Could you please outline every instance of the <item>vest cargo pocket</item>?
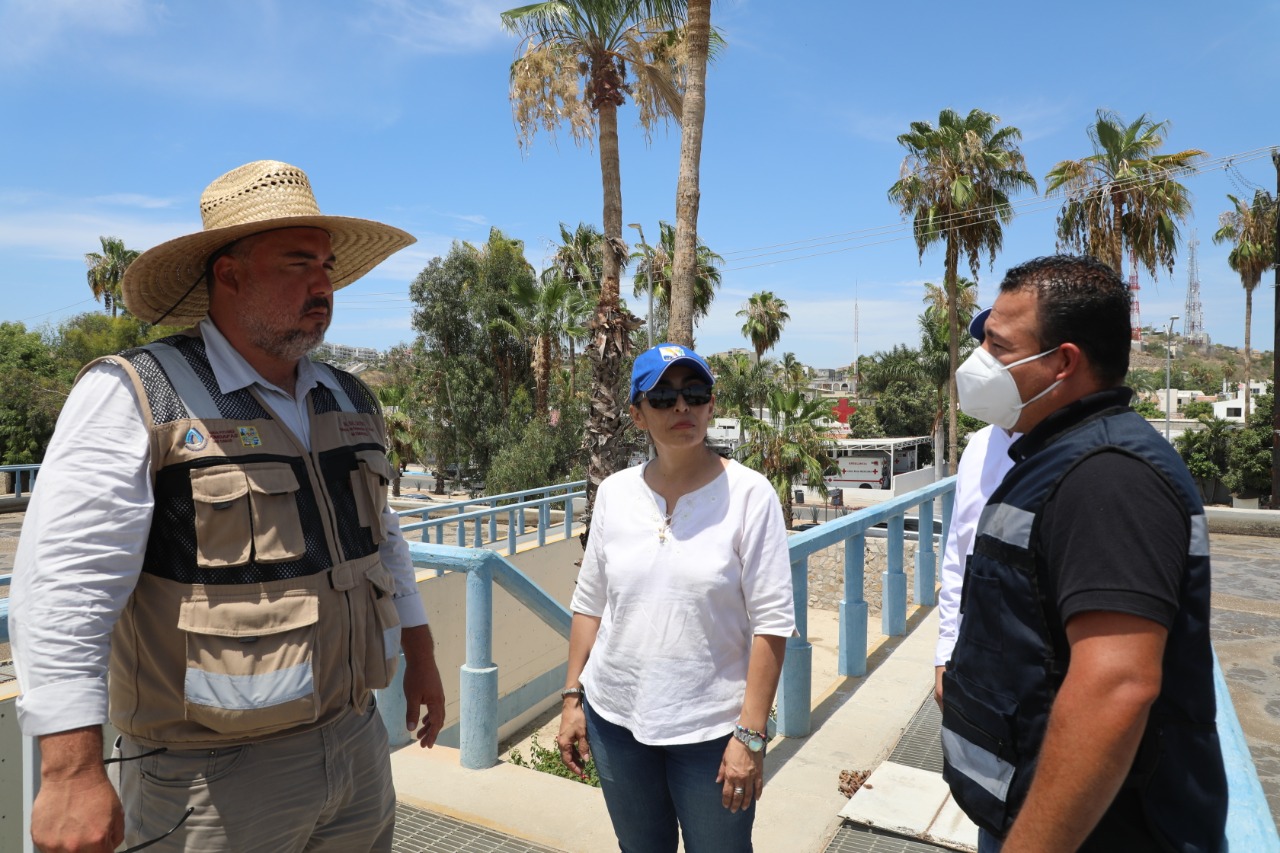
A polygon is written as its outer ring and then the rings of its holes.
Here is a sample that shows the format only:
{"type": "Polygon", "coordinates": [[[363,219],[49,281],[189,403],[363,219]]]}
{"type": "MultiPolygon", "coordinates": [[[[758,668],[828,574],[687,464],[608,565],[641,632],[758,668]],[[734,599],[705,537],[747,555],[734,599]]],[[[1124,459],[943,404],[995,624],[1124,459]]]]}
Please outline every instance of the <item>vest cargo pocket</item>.
{"type": "Polygon", "coordinates": [[[943,774],[957,803],[974,822],[1001,837],[1005,834],[1010,813],[1008,799],[1018,762],[1014,725],[1017,715],[1017,702],[972,684],[948,669],[943,676],[943,714],[941,732],[944,760],[943,774]]]}
{"type": "Polygon", "coordinates": [[[298,510],[296,494],[300,487],[294,470],[290,464],[265,462],[244,465],[244,470],[249,484],[255,560],[259,562],[276,562],[299,559],[305,555],[306,547],[298,510]]]}
{"type": "Polygon", "coordinates": [[[381,689],[391,684],[398,662],[400,647],[400,620],[394,602],[394,579],[386,568],[379,564],[368,569],[369,618],[365,635],[365,670],[366,686],[371,689],[381,689]]]}
{"type": "Polygon", "coordinates": [[[233,465],[220,465],[206,468],[194,469],[190,472],[191,493],[195,511],[196,561],[200,568],[220,568],[244,565],[249,561],[252,530],[248,482],[242,467],[233,465]]]}
{"type": "Polygon", "coordinates": [[[318,694],[313,663],[319,608],[317,595],[309,590],[276,594],[193,595],[182,600],[178,626],[186,635],[187,668],[184,683],[185,717],[218,733],[251,735],[271,732],[314,721],[318,715],[318,694]]]}
{"type": "Polygon", "coordinates": [[[375,545],[381,544],[386,538],[382,515],[387,503],[387,489],[391,476],[391,469],[384,453],[377,451],[357,451],[357,468],[351,474],[351,482],[360,526],[369,528],[375,545]]]}

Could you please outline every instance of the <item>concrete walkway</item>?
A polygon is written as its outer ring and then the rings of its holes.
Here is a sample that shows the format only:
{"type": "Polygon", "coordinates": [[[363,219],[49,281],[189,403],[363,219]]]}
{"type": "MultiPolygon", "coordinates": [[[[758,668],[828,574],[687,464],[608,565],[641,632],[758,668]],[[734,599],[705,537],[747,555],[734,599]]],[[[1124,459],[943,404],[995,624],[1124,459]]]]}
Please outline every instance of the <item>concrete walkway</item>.
{"type": "MultiPolygon", "coordinates": [[[[937,631],[936,611],[916,610],[909,621],[906,637],[887,639],[880,635],[878,619],[871,624],[871,671],[867,677],[842,679],[837,676],[838,628],[834,613],[810,610],[810,640],[814,646],[814,733],[803,739],[779,739],[771,745],[766,763],[766,789],[758,807],[754,846],[761,851],[823,851],[842,821],[837,814],[848,801],[838,788],[841,770],[872,770],[886,758],[932,688],[932,653],[937,631]]],[[[440,747],[427,752],[413,746],[396,752],[391,760],[400,801],[568,853],[613,849],[616,845],[600,791],[584,785],[507,763],[480,772],[460,768],[457,751],[440,747]]],[[[558,727],[558,716],[538,726],[540,743],[550,744],[558,727]]],[[[528,738],[514,745],[527,755],[528,738]]]]}
{"type": "MultiPolygon", "coordinates": [[[[809,609],[810,639],[814,646],[813,734],[806,738],[774,741],[766,762],[767,786],[759,807],[755,834],[756,850],[813,853],[852,850],[926,850],[938,848],[897,838],[856,834],[842,819],[841,812],[863,824],[920,835],[964,849],[973,833],[970,823],[946,808],[945,792],[925,803],[920,791],[936,789],[941,776],[908,759],[886,760],[912,723],[930,728],[925,700],[931,694],[933,653],[937,627],[937,610],[916,609],[910,617],[906,637],[887,639],[880,635],[878,618],[869,624],[869,676],[842,680],[836,673],[838,626],[833,612],[809,609]],[[870,786],[848,801],[838,790],[840,771],[875,771],[870,786]],[[902,801],[914,798],[931,817],[925,822],[912,811],[897,811],[902,801]]],[[[429,753],[414,748],[398,751],[391,760],[401,801],[530,842],[523,850],[597,851],[617,848],[601,796],[595,788],[505,763],[484,772],[460,769],[456,751],[438,747],[429,753]]],[[[1280,539],[1214,533],[1210,538],[1215,571],[1212,616],[1213,641],[1273,814],[1280,814],[1280,632],[1280,539]]],[[[559,720],[555,716],[537,727],[542,745],[553,743],[559,720]]],[[[528,756],[529,734],[501,751],[504,759],[515,746],[528,756]]],[[[936,740],[936,723],[921,737],[936,740]]]]}

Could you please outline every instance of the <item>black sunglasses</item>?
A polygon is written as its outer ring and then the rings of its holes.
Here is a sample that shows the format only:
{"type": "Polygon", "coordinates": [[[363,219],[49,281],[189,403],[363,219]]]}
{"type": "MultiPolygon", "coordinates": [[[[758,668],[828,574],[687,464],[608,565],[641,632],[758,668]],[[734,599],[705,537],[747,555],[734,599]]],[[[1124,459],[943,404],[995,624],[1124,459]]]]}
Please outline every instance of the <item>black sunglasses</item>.
{"type": "Polygon", "coordinates": [[[711,401],[713,390],[709,385],[699,383],[690,385],[679,389],[668,387],[656,387],[640,394],[655,409],[667,409],[675,405],[677,396],[682,396],[688,405],[692,407],[705,405],[711,401]]]}

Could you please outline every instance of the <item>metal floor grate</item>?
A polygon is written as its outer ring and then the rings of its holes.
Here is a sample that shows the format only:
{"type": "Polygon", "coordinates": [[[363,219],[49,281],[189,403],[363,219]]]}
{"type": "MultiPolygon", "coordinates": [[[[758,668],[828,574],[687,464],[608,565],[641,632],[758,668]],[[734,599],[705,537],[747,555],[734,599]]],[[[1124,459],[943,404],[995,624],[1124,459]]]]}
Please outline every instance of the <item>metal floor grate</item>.
{"type": "Polygon", "coordinates": [[[425,853],[429,851],[443,853],[558,853],[554,849],[530,843],[524,840],[436,813],[397,802],[396,811],[396,824],[392,849],[393,853],[425,853]]]}
{"type": "MultiPolygon", "coordinates": [[[[921,770],[942,773],[942,757],[940,737],[941,712],[931,694],[922,704],[887,760],[921,770]]],[[[839,829],[824,853],[936,853],[944,848],[919,841],[879,832],[868,827],[846,821],[839,829]]]]}
{"type": "Polygon", "coordinates": [[[838,831],[824,853],[934,853],[946,849],[918,841],[875,832],[869,828],[846,822],[838,831]]]}
{"type": "Polygon", "coordinates": [[[908,725],[902,737],[888,759],[898,764],[941,774],[943,766],[943,761],[940,737],[941,711],[931,694],[921,706],[908,725]]]}

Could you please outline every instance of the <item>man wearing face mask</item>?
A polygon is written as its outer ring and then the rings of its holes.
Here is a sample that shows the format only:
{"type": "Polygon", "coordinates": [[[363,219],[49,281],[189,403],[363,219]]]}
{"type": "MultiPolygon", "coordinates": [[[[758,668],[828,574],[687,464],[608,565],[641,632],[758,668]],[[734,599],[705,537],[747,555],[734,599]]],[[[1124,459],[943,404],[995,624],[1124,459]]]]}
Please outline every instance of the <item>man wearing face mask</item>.
{"type": "Polygon", "coordinates": [[[1008,451],[1015,464],[983,509],[964,584],[958,640],[943,680],[944,775],[957,802],[981,828],[979,851],[1070,850],[1217,850],[1226,819],[1226,781],[1216,733],[1212,654],[1208,633],[1210,567],[1207,528],[1197,489],[1174,450],[1128,405],[1132,392],[1123,387],[1130,351],[1129,292],[1113,269],[1093,259],[1058,256],[1031,261],[1009,271],[982,329],[982,346],[956,373],[963,411],[1024,435],[1008,451]]]}

